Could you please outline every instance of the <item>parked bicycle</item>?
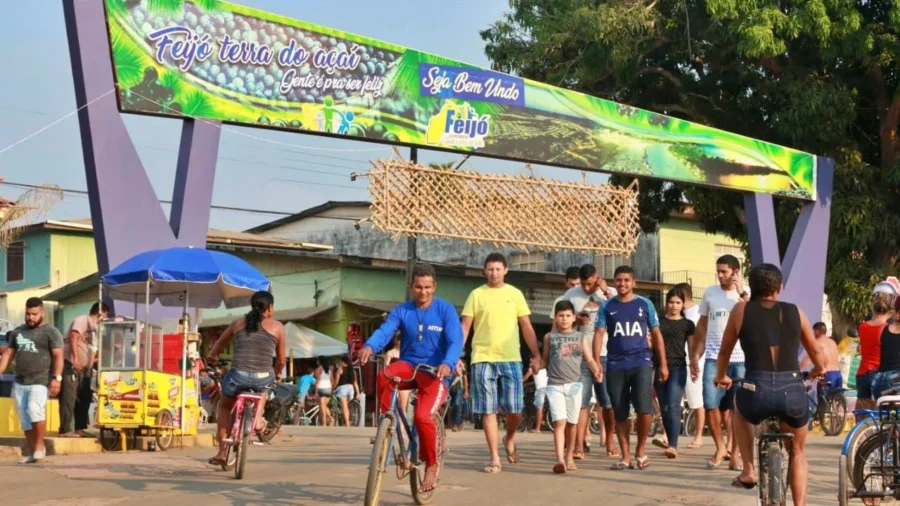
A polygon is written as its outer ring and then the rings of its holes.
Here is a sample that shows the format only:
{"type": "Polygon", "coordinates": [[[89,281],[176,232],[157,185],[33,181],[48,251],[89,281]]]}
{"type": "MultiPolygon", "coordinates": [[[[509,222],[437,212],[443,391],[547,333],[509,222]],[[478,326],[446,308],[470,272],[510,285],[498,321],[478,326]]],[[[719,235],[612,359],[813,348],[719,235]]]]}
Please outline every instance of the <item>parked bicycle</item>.
{"type": "MultiPolygon", "coordinates": [[[[369,468],[364,502],[366,506],[375,506],[379,503],[384,476],[387,472],[389,460],[393,459],[398,479],[409,476],[412,495],[417,504],[422,505],[430,503],[434,496],[436,488],[424,493],[419,487],[424,478],[424,466],[419,460],[419,438],[413,422],[402,409],[398,402],[398,389],[394,389],[390,404],[390,409],[380,420],[372,452],[369,468]]],[[[446,443],[446,428],[444,422],[449,404],[446,400],[435,416],[437,427],[437,440],[438,478],[443,467],[444,456],[447,450],[446,443]]],[[[420,370],[436,376],[438,370],[425,364],[417,365],[409,378],[390,377],[397,384],[412,382],[420,370]]]]}
{"type": "Polygon", "coordinates": [[[833,388],[826,380],[819,380],[817,385],[816,404],[813,408],[813,418],[820,426],[826,436],[836,436],[842,432],[846,422],[848,407],[843,388],[833,388]]]}
{"type": "MultiPolygon", "coordinates": [[[[860,498],[867,505],[876,504],[888,497],[900,500],[900,388],[896,387],[882,393],[877,402],[875,430],[869,429],[868,435],[859,445],[853,460],[851,473],[840,472],[838,500],[841,506],[849,504],[849,499],[860,498]]],[[[839,463],[842,471],[847,468],[846,456],[843,451],[839,463]]],[[[849,444],[845,440],[845,448],[849,444]]]]}

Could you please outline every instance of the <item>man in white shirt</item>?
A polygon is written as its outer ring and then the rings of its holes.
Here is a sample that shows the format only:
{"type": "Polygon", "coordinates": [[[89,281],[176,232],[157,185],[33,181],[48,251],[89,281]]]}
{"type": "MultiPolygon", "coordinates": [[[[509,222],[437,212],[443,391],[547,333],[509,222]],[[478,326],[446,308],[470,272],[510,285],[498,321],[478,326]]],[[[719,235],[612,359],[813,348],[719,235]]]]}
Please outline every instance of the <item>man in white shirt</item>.
{"type": "MultiPolygon", "coordinates": [[[[742,298],[743,290],[740,261],[732,255],[724,255],[716,261],[716,270],[719,284],[707,288],[699,308],[700,317],[697,324],[695,339],[694,355],[691,359],[691,381],[702,379],[703,389],[703,404],[706,411],[706,421],[716,445],[716,451],[713,458],[706,463],[709,469],[716,469],[728,456],[727,448],[722,436],[722,413],[719,408],[727,392],[715,386],[716,363],[725,329],[732,308],[742,298]],[[704,354],[706,362],[701,376],[700,361],[704,354]]],[[[727,373],[730,378],[743,378],[745,373],[743,350],[738,346],[732,352],[727,373]]],[[[738,455],[734,452],[731,457],[731,462],[740,462],[738,455]]],[[[730,420],[730,411],[725,411],[725,418],[730,420]]]]}
{"type": "MultiPolygon", "coordinates": [[[[614,416],[609,396],[604,382],[596,383],[585,361],[582,368],[583,393],[575,446],[575,459],[583,458],[589,436],[590,404],[591,398],[596,396],[598,405],[601,410],[608,456],[619,456],[615,446],[614,423],[614,416]]],[[[571,301],[575,308],[577,319],[577,329],[584,333],[588,342],[592,343],[598,312],[609,297],[605,290],[605,281],[598,274],[595,267],[590,264],[584,264],[579,271],[579,286],[569,289],[562,299],[571,301]]],[[[601,366],[605,368],[606,350],[606,336],[604,340],[601,356],[601,366]]]]}

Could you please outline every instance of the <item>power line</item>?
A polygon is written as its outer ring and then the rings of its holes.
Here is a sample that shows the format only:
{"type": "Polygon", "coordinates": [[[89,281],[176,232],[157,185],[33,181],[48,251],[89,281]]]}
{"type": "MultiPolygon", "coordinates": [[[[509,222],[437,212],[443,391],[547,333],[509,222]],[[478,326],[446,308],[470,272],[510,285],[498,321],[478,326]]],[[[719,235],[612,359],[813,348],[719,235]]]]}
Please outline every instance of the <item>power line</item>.
{"type": "MultiPolygon", "coordinates": [[[[210,205],[211,209],[231,211],[282,216],[290,216],[297,213],[280,211],[248,208],[216,205],[210,205]]],[[[31,189],[43,188],[43,186],[30,184],[10,182],[3,180],[0,184],[10,186],[31,189]]],[[[82,196],[88,196],[88,191],[84,190],[61,188],[61,192],[82,196]]],[[[171,200],[159,200],[160,203],[168,204],[172,204],[171,200]]]]}

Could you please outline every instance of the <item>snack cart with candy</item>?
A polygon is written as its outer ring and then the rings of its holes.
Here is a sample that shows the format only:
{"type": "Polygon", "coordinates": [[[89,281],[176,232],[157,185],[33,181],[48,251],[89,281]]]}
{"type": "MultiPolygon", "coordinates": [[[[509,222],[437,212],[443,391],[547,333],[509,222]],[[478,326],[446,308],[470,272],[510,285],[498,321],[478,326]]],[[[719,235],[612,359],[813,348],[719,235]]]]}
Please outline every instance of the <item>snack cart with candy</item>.
{"type": "Polygon", "coordinates": [[[122,450],[135,446],[138,436],[155,438],[155,446],[162,451],[168,449],[176,437],[197,434],[201,412],[198,389],[199,381],[198,334],[193,331],[189,308],[217,308],[224,302],[227,308],[246,306],[254,292],[271,289],[268,279],[240,258],[228,254],[196,248],[171,248],[142,253],[124,262],[101,278],[100,297],[134,303],[134,319],[115,318],[101,323],[98,346],[98,395],[97,424],[103,449],[112,450],[121,444],[122,450]],[[183,307],[178,333],[164,334],[162,326],[150,323],[150,306],[157,302],[163,306],[183,307]],[[144,321],[138,321],[138,304],[144,304],[144,321]]]}

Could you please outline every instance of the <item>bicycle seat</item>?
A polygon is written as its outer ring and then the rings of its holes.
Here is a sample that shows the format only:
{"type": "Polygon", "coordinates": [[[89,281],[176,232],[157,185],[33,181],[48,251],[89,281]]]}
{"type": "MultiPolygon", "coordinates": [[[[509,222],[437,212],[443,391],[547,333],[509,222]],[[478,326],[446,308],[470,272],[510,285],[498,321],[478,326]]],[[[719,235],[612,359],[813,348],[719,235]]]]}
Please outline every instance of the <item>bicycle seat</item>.
{"type": "Polygon", "coordinates": [[[877,406],[880,407],[884,405],[895,404],[900,404],[900,395],[888,395],[886,396],[882,396],[877,399],[877,406]]]}

